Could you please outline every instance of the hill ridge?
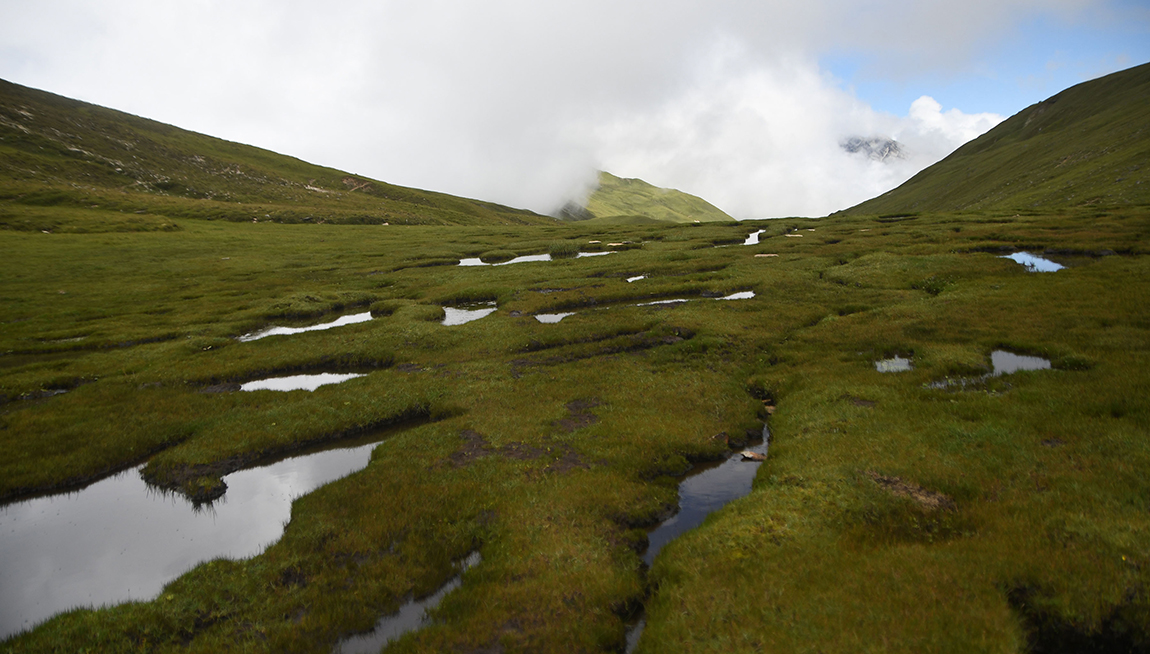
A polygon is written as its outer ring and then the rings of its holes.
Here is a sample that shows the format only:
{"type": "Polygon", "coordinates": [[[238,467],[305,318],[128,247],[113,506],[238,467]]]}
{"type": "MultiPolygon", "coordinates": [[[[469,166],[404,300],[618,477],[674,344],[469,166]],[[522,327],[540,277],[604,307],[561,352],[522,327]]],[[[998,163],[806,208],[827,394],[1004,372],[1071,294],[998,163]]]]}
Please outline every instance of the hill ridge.
{"type": "Polygon", "coordinates": [[[1150,156],[1150,66],[1145,64],[1073,86],[1026,108],[892,190],[839,213],[870,214],[901,212],[996,210],[1036,210],[1086,205],[1119,206],[1150,204],[1150,169],[1145,166],[1150,156]]]}

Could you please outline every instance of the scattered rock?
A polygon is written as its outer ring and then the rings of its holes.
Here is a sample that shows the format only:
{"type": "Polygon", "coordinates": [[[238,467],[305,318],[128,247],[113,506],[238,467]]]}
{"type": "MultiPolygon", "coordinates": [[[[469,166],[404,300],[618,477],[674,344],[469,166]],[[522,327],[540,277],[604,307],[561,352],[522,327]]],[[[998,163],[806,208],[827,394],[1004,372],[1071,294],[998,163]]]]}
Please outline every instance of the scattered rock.
{"type": "Polygon", "coordinates": [[[740,453],[743,461],[757,461],[761,462],[767,459],[767,455],[754,452],[749,450],[745,450],[740,453]]]}

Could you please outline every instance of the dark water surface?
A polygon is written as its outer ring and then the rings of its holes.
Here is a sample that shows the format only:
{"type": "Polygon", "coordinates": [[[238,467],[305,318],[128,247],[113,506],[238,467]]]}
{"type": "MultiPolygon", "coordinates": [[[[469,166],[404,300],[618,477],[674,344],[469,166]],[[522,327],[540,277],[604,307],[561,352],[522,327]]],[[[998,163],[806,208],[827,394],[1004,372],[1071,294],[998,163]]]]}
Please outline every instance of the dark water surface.
{"type": "MultiPolygon", "coordinates": [[[[742,497],[750,493],[754,479],[762,462],[745,460],[741,454],[735,453],[722,462],[707,464],[693,468],[679,485],[679,510],[675,515],[653,528],[648,535],[649,546],[643,555],[643,562],[650,566],[661,549],[676,537],[700,525],[708,515],[731,501],[742,497]]],[[[629,628],[626,635],[626,652],[632,652],[637,645],[645,627],[645,615],[641,614],[629,628]]],[[[769,445],[770,436],[768,427],[764,424],[761,441],[747,448],[749,451],[766,456],[769,445]]]]}
{"type": "Polygon", "coordinates": [[[478,564],[481,560],[480,552],[473,552],[459,564],[461,574],[455,576],[430,596],[420,599],[412,599],[407,602],[395,613],[385,616],[378,621],[371,632],[343,639],[333,650],[333,654],[373,654],[380,651],[385,645],[408,632],[425,626],[428,620],[428,611],[437,607],[447,594],[462,584],[462,573],[478,564]]]}
{"type": "Polygon", "coordinates": [[[368,465],[373,448],[387,434],[381,432],[371,441],[287,459],[266,466],[238,471],[223,477],[229,488],[224,496],[208,507],[196,507],[180,495],[162,493],[144,483],[137,467],[97,482],[80,491],[18,502],[0,508],[0,639],[32,626],[54,614],[78,606],[94,606],[155,598],[163,586],[200,562],[219,557],[238,559],[253,556],[280,538],[290,518],[291,500],[368,465]]]}

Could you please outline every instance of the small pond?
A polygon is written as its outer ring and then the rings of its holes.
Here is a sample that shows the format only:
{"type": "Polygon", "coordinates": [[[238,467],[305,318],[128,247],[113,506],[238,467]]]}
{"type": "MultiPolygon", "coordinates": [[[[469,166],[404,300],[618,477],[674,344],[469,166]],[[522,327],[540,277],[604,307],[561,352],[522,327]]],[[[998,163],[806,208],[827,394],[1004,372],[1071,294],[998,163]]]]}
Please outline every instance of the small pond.
{"type": "Polygon", "coordinates": [[[996,350],[991,352],[992,372],[983,375],[971,377],[949,377],[925,384],[927,388],[946,390],[964,390],[968,388],[982,388],[990,378],[1010,374],[1021,371],[1028,371],[1052,369],[1051,360],[1039,357],[1015,354],[1004,350],[996,350]]]}
{"type": "Polygon", "coordinates": [[[289,458],[261,467],[238,471],[223,477],[229,488],[224,496],[211,505],[198,507],[179,495],[160,492],[144,483],[137,467],[92,484],[81,491],[37,498],[4,506],[0,514],[0,638],[31,627],[54,614],[78,606],[95,606],[155,598],[163,586],[200,562],[219,557],[238,559],[255,555],[280,538],[289,519],[293,499],[367,466],[375,446],[388,434],[383,432],[333,449],[289,458]]]}
{"type": "Polygon", "coordinates": [[[904,358],[896,355],[895,357],[874,362],[876,370],[881,373],[902,372],[911,370],[912,366],[909,358],[904,358]]]}
{"type": "Polygon", "coordinates": [[[722,300],[734,300],[751,299],[755,297],[755,291],[745,291],[743,292],[737,292],[730,295],[725,296],[715,299],[722,300]]]}
{"type": "Polygon", "coordinates": [[[438,606],[447,594],[462,584],[461,574],[481,562],[480,552],[473,552],[459,564],[460,574],[455,576],[430,596],[420,599],[410,599],[395,613],[382,617],[371,632],[346,638],[340,641],[333,650],[333,654],[373,654],[379,652],[385,645],[410,631],[423,627],[428,621],[428,612],[438,606]]]}
{"type": "Polygon", "coordinates": [[[466,308],[444,307],[445,317],[441,324],[448,326],[456,326],[480,319],[495,312],[497,308],[494,303],[488,303],[480,308],[466,308]]]}
{"type": "Polygon", "coordinates": [[[1051,361],[1047,359],[1033,356],[1019,355],[1003,350],[996,350],[991,353],[991,360],[993,368],[992,376],[1009,374],[1019,371],[1025,371],[1051,369],[1051,361]]]}
{"type": "Polygon", "coordinates": [[[759,236],[767,230],[761,229],[750,234],[743,243],[743,245],[755,245],[759,244],[759,236]]]}
{"type": "Polygon", "coordinates": [[[534,316],[540,323],[551,324],[558,323],[564,318],[573,315],[575,315],[574,312],[565,312],[567,313],[545,314],[538,314],[534,316]]]}
{"type": "Polygon", "coordinates": [[[345,325],[369,321],[373,318],[369,311],[361,313],[344,316],[332,322],[297,328],[287,327],[274,327],[240,336],[238,340],[242,342],[254,341],[268,336],[287,335],[319,330],[324,330],[345,325]]]}
{"type": "Polygon", "coordinates": [[[240,391],[272,390],[277,391],[285,391],[302,390],[313,391],[320,386],[339,383],[355,378],[364,376],[364,374],[352,373],[319,373],[270,378],[248,382],[240,385],[240,391]]]}
{"type": "Polygon", "coordinates": [[[1010,259],[1024,266],[1028,272],[1054,272],[1063,269],[1064,266],[1055,262],[1031,254],[1027,252],[1018,252],[1013,254],[1000,257],[1010,259]]]}

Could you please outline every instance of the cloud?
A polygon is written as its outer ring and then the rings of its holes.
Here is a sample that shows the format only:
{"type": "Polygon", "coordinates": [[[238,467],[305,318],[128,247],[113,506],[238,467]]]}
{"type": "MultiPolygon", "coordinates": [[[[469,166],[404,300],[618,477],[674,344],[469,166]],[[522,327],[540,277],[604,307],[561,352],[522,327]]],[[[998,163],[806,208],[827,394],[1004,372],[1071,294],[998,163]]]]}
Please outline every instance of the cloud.
{"type": "Polygon", "coordinates": [[[1096,3],[1085,0],[971,0],[959,4],[885,0],[865,4],[840,0],[779,0],[762,4],[737,0],[580,0],[492,0],[481,4],[459,0],[349,0],[327,8],[299,0],[41,0],[0,7],[0,77],[387,181],[549,211],[587,187],[596,166],[703,196],[738,217],[825,213],[883,192],[1000,119],[993,115],[968,115],[920,98],[902,117],[876,113],[817,65],[819,55],[830,50],[867,53],[868,65],[888,67],[890,75],[959,72],[986,42],[1003,38],[1018,19],[1038,13],[1072,18],[1096,3]],[[844,153],[837,143],[852,136],[889,136],[907,144],[912,157],[890,166],[844,153]]]}

